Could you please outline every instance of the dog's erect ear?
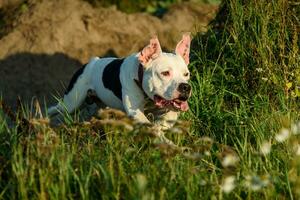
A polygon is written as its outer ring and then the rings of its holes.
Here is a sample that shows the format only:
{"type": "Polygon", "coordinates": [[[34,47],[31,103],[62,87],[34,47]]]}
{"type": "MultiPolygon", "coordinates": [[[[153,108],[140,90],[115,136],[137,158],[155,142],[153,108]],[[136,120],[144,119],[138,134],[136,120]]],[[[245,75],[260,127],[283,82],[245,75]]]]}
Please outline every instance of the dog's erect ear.
{"type": "Polygon", "coordinates": [[[144,47],[142,51],[140,52],[138,60],[142,63],[140,64],[146,65],[149,61],[154,59],[158,57],[162,52],[160,44],[158,39],[157,36],[155,36],[150,40],[150,44],[148,46],[144,47]]]}
{"type": "Polygon", "coordinates": [[[177,44],[175,52],[176,54],[181,56],[184,60],[187,65],[189,64],[189,60],[190,46],[191,40],[190,33],[187,33],[183,35],[181,41],[177,44]]]}

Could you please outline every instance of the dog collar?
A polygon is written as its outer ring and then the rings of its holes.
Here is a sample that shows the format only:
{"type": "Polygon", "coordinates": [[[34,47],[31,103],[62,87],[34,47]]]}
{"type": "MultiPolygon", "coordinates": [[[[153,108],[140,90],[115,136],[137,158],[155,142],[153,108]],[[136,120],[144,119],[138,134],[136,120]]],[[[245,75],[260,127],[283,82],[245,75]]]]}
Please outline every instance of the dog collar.
{"type": "Polygon", "coordinates": [[[139,87],[143,92],[145,96],[146,96],[145,90],[144,92],[142,85],[143,83],[143,76],[144,72],[143,65],[141,64],[139,64],[138,69],[138,80],[134,79],[134,80],[139,87]]]}

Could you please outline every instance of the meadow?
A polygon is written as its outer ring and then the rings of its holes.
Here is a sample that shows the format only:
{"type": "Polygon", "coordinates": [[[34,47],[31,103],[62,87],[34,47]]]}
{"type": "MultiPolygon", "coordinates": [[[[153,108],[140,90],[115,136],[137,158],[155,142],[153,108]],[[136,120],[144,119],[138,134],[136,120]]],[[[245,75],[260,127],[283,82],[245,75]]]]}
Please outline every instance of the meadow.
{"type": "Polygon", "coordinates": [[[51,127],[48,119],[42,112],[37,102],[31,106],[22,105],[19,112],[9,114],[15,115],[16,121],[14,126],[9,125],[7,118],[8,109],[2,104],[0,111],[0,199],[227,199],[300,199],[300,121],[299,117],[300,75],[299,33],[300,29],[300,5],[298,1],[275,0],[265,1],[224,0],[221,4],[219,12],[206,33],[194,32],[190,68],[193,94],[189,102],[190,110],[183,114],[175,126],[167,132],[167,137],[173,140],[177,147],[158,142],[153,136],[153,131],[151,127],[133,122],[120,112],[112,110],[101,111],[90,121],[78,122],[78,116],[65,115],[63,125],[51,127]]]}

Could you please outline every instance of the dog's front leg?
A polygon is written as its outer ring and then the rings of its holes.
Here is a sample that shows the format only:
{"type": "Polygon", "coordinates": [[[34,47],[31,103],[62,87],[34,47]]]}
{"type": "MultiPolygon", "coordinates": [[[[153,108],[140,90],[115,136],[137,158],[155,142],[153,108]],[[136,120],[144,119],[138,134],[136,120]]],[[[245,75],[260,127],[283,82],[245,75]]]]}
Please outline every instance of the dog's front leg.
{"type": "MultiPolygon", "coordinates": [[[[132,117],[135,120],[141,123],[151,124],[151,123],[144,113],[144,109],[145,101],[143,93],[136,92],[135,94],[123,92],[126,94],[124,95],[123,96],[123,102],[124,108],[128,116],[132,117]]],[[[162,130],[160,125],[156,124],[154,124],[154,134],[162,140],[164,140],[164,135],[163,130],[162,130]]]]}
{"type": "Polygon", "coordinates": [[[168,112],[158,116],[157,115],[155,121],[155,125],[159,131],[158,131],[160,134],[160,140],[170,145],[172,145],[176,146],[172,141],[165,137],[164,131],[172,127],[176,121],[178,117],[178,112],[172,111],[170,111],[168,112]]]}
{"type": "Polygon", "coordinates": [[[150,125],[150,121],[147,118],[144,113],[144,99],[143,94],[136,93],[134,94],[129,94],[125,93],[123,96],[123,105],[126,112],[128,116],[129,116],[141,123],[149,123],[150,125]]]}
{"type": "Polygon", "coordinates": [[[170,111],[168,112],[167,112],[161,115],[157,116],[156,115],[155,123],[156,125],[161,127],[161,130],[166,130],[172,127],[173,127],[173,126],[177,120],[178,116],[179,113],[174,111],[170,111]]]}

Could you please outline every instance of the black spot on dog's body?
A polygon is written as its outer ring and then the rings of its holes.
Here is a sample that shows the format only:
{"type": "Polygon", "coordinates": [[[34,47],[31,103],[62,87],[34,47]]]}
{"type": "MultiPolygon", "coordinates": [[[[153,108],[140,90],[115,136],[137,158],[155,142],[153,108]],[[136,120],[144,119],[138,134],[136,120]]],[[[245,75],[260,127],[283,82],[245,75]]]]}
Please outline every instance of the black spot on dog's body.
{"type": "Polygon", "coordinates": [[[71,91],[74,86],[74,85],[76,82],[78,78],[83,72],[87,64],[83,65],[79,70],[77,70],[71,79],[71,80],[68,86],[66,92],[65,90],[65,95],[66,95],[71,91]]]}
{"type": "Polygon", "coordinates": [[[112,61],[107,65],[106,64],[104,71],[103,70],[102,80],[105,88],[109,89],[110,90],[122,101],[122,92],[120,78],[120,69],[124,59],[116,59],[112,61]]]}

